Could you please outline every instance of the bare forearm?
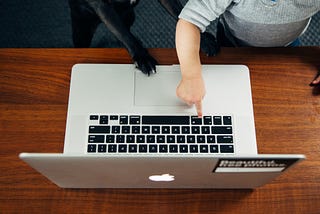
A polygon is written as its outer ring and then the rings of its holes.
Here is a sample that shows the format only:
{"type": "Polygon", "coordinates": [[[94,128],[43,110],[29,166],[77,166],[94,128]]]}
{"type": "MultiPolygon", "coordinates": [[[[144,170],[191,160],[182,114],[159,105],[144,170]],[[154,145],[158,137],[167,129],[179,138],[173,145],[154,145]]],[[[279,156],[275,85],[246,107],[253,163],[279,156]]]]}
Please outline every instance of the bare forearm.
{"type": "Polygon", "coordinates": [[[182,78],[192,78],[201,77],[201,64],[199,55],[200,43],[200,30],[194,25],[182,19],[180,19],[177,24],[176,33],[176,47],[181,69],[182,74],[182,78]]]}
{"type": "Polygon", "coordinates": [[[195,105],[197,112],[198,116],[202,117],[202,100],[205,94],[205,89],[204,82],[202,76],[201,65],[199,53],[200,45],[200,30],[194,25],[184,20],[180,19],[177,24],[176,33],[176,45],[178,57],[179,59],[182,78],[177,88],[176,93],[179,98],[185,102],[190,105],[195,105]]]}

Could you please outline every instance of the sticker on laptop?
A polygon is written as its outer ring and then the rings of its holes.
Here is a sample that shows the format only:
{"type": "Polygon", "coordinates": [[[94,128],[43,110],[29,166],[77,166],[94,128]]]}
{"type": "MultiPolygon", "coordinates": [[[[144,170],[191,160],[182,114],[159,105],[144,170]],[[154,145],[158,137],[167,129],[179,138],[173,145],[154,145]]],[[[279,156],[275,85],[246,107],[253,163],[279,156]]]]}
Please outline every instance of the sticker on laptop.
{"type": "Polygon", "coordinates": [[[226,173],[231,172],[229,173],[244,172],[281,172],[283,171],[298,160],[299,159],[268,159],[264,158],[258,159],[245,159],[239,158],[227,159],[223,158],[218,160],[218,162],[216,166],[213,171],[213,172],[218,173],[226,173]]]}

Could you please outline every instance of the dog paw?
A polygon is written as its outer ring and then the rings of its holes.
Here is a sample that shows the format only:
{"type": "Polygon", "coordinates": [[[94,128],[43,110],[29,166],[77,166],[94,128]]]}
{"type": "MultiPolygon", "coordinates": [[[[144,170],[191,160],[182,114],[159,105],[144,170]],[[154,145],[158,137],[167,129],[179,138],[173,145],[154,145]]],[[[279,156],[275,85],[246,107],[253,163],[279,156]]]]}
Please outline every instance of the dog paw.
{"type": "Polygon", "coordinates": [[[134,63],[139,70],[140,70],[145,74],[149,76],[150,74],[155,73],[156,73],[156,64],[158,64],[156,60],[150,55],[146,52],[147,53],[141,53],[134,56],[133,59],[134,63]]]}
{"type": "Polygon", "coordinates": [[[201,33],[201,38],[200,47],[201,51],[205,53],[208,56],[214,56],[218,54],[220,50],[220,45],[218,43],[216,37],[211,34],[207,32],[203,32],[205,33],[201,33]]]}

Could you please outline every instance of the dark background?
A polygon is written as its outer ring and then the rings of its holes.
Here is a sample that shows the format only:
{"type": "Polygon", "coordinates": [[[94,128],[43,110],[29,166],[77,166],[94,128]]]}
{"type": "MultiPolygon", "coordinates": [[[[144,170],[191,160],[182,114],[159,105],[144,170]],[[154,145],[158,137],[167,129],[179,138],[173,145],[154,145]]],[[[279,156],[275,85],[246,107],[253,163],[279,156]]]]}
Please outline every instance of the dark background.
{"type": "MultiPolygon", "coordinates": [[[[37,48],[46,47],[52,48],[73,47],[71,35],[71,24],[68,4],[67,0],[0,0],[0,47],[33,47],[37,48]]],[[[136,20],[131,30],[134,35],[141,40],[144,47],[149,48],[171,48],[175,47],[174,41],[175,31],[175,25],[176,21],[164,10],[157,0],[141,0],[135,9],[136,15],[136,20]]],[[[320,46],[320,13],[317,13],[313,18],[307,32],[301,38],[302,46],[320,46]]],[[[91,47],[122,47],[115,37],[101,24],[97,30],[92,42],[91,47]]],[[[215,31],[215,23],[210,26],[211,31],[215,31]]]]}

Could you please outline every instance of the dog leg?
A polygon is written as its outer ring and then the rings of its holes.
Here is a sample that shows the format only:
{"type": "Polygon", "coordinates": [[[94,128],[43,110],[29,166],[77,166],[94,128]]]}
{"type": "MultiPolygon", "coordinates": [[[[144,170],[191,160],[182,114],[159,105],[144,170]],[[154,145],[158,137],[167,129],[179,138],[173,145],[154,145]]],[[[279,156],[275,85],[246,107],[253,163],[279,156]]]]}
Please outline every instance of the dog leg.
{"type": "Polygon", "coordinates": [[[90,47],[91,41],[98,25],[100,23],[100,19],[99,18],[86,2],[82,0],[69,0],[69,5],[71,14],[72,30],[72,34],[74,47],[79,48],[83,48],[90,47]]]}
{"type": "Polygon", "coordinates": [[[220,51],[220,45],[217,40],[215,36],[208,32],[201,33],[201,37],[200,46],[201,51],[204,53],[208,56],[213,56],[217,55],[220,51]]]}
{"type": "Polygon", "coordinates": [[[109,30],[115,35],[118,40],[122,42],[127,49],[135,64],[137,68],[141,70],[144,74],[150,75],[150,73],[155,73],[156,71],[155,65],[157,64],[157,61],[149,54],[145,48],[143,48],[139,41],[133,36],[128,28],[119,15],[113,7],[113,5],[103,1],[99,0],[87,0],[88,2],[102,22],[106,25],[109,30]]]}

